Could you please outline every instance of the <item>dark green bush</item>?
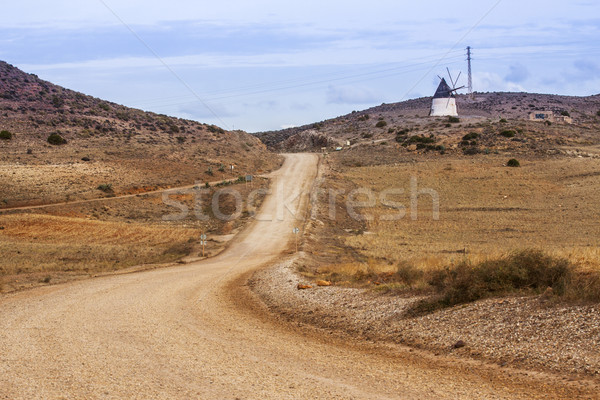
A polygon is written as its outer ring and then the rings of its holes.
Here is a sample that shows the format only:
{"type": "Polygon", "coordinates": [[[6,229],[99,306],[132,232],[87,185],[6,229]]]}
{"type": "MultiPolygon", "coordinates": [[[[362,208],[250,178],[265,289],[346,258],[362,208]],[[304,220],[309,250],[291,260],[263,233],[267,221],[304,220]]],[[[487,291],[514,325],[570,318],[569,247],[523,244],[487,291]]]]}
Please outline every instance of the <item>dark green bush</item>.
{"type": "Polygon", "coordinates": [[[0,139],[3,140],[11,140],[12,138],[12,134],[10,131],[6,130],[2,130],[1,132],[0,130],[0,139]]]}
{"type": "Polygon", "coordinates": [[[568,111],[564,110],[562,112],[561,110],[561,115],[564,116],[570,117],[570,113],[568,111]]]}
{"type": "Polygon", "coordinates": [[[468,147],[463,149],[463,154],[468,155],[475,155],[479,153],[481,151],[476,147],[468,147]]]}
{"type": "Polygon", "coordinates": [[[471,132],[463,136],[462,140],[465,141],[476,139],[479,137],[479,134],[475,132],[471,132]]]}
{"type": "Polygon", "coordinates": [[[410,137],[407,141],[408,144],[419,143],[427,144],[436,142],[435,138],[430,136],[428,137],[421,135],[415,135],[410,137]]]}
{"type": "Polygon", "coordinates": [[[382,128],[386,126],[387,126],[387,122],[382,120],[383,121],[378,121],[376,125],[374,125],[378,128],[382,128]]]}
{"type": "Polygon", "coordinates": [[[513,159],[508,160],[507,164],[505,164],[509,167],[520,167],[520,162],[516,159],[513,158],[513,159]]]}
{"type": "Polygon", "coordinates": [[[451,116],[448,117],[448,122],[453,123],[459,123],[460,121],[461,120],[457,117],[451,116]]]}
{"type": "Polygon", "coordinates": [[[516,135],[516,131],[512,130],[504,130],[500,132],[500,135],[505,137],[510,138],[514,137],[516,135]]]}
{"type": "Polygon", "coordinates": [[[67,143],[67,140],[63,138],[60,134],[56,133],[52,133],[47,139],[48,143],[52,145],[62,145],[67,143]]]}

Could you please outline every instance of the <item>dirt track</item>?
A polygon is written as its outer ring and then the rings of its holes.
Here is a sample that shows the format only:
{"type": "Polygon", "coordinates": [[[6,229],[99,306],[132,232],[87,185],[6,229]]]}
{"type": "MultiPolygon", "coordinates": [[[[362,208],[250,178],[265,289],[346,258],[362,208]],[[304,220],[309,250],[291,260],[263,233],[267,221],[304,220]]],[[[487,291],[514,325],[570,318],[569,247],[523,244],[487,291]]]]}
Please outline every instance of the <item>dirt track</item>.
{"type": "Polygon", "coordinates": [[[303,217],[309,191],[316,172],[316,155],[289,155],[281,170],[274,173],[273,194],[267,197],[257,218],[226,251],[216,258],[175,268],[101,278],[33,290],[0,297],[0,398],[10,399],[61,398],[277,399],[490,398],[522,398],[573,397],[576,393],[565,393],[555,381],[546,386],[532,378],[472,363],[454,361],[395,347],[349,344],[319,336],[318,332],[288,327],[260,314],[260,307],[248,305],[252,298],[242,283],[248,273],[276,259],[291,243],[293,226],[302,226],[287,209],[303,217]]]}

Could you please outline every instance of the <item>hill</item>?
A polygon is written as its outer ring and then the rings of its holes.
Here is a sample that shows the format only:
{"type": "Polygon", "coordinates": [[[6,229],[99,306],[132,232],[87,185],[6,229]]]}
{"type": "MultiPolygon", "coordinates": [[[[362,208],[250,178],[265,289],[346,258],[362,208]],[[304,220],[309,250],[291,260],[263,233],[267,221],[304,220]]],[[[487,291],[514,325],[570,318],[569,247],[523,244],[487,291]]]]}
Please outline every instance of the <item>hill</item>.
{"type": "Polygon", "coordinates": [[[110,188],[111,194],[134,193],[162,187],[219,180],[249,173],[260,173],[275,168],[279,161],[257,138],[242,131],[226,131],[219,127],[134,109],[96,98],[55,85],[0,61],[0,131],[5,131],[0,139],[0,207],[23,205],[98,197],[105,194],[97,187],[110,188]],[[235,168],[232,174],[229,166],[233,164],[235,168]]]}
{"type": "Polygon", "coordinates": [[[579,97],[523,93],[476,93],[472,99],[464,95],[457,96],[459,120],[450,120],[446,117],[428,117],[431,97],[417,99],[391,104],[386,104],[325,121],[279,131],[262,132],[256,134],[266,145],[275,150],[296,151],[319,151],[324,147],[336,147],[353,148],[377,145],[389,145],[403,151],[414,151],[423,152],[434,151],[473,154],[480,152],[509,150],[519,152],[539,152],[558,151],[565,146],[598,144],[600,121],[600,95],[579,97]],[[556,116],[571,116],[573,124],[530,121],[529,114],[551,112],[556,116]]]}

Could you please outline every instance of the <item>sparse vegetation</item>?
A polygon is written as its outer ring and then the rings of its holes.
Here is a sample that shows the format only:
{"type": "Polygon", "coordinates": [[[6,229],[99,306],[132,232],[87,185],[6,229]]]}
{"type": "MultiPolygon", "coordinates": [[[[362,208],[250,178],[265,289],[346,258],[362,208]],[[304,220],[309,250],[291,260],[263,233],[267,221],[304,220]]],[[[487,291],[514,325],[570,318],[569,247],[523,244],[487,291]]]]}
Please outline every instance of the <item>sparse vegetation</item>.
{"type": "Polygon", "coordinates": [[[106,193],[113,193],[113,189],[112,184],[100,184],[97,188],[97,189],[102,191],[106,193]]]}
{"type": "Polygon", "coordinates": [[[520,167],[520,163],[517,159],[511,158],[513,159],[509,159],[506,165],[509,167],[520,167]]]}
{"type": "Polygon", "coordinates": [[[563,296],[568,292],[575,293],[579,290],[571,290],[572,278],[575,270],[568,260],[549,256],[538,250],[522,250],[498,259],[482,261],[474,265],[466,261],[430,273],[427,279],[427,284],[435,290],[435,295],[416,304],[413,311],[418,313],[432,311],[436,309],[474,301],[487,297],[519,292],[526,294],[540,293],[548,288],[552,288],[552,293],[557,296],[563,296]]]}
{"type": "Polygon", "coordinates": [[[448,118],[448,122],[451,123],[458,123],[460,122],[460,118],[452,116],[449,116],[448,118]]]}
{"type": "Polygon", "coordinates": [[[475,132],[471,132],[463,136],[462,139],[464,141],[468,141],[476,139],[479,137],[479,134],[475,132]]]}
{"type": "Polygon", "coordinates": [[[60,134],[56,133],[52,133],[47,139],[47,141],[49,144],[58,146],[59,145],[63,145],[67,143],[67,140],[63,138],[60,134]]]}
{"type": "Polygon", "coordinates": [[[516,135],[516,131],[514,130],[504,130],[500,132],[500,135],[507,138],[511,138],[515,136],[516,135]]]}
{"type": "Polygon", "coordinates": [[[3,130],[1,131],[0,132],[0,140],[11,140],[13,136],[11,132],[7,130],[3,130]]]}

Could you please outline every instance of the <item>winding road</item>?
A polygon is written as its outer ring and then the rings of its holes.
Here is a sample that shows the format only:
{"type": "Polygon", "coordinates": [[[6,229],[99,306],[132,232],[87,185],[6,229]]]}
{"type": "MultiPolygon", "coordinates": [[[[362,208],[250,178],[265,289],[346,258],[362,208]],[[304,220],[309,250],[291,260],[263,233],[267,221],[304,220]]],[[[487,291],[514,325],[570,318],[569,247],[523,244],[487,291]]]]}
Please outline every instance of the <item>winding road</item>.
{"type": "Polygon", "coordinates": [[[302,225],[310,190],[317,172],[318,155],[288,154],[282,168],[272,174],[273,187],[256,218],[225,251],[215,258],[176,267],[130,274],[103,277],[0,296],[0,399],[320,399],[531,398],[547,396],[550,386],[530,382],[528,378],[511,379],[507,373],[470,362],[459,362],[392,346],[345,343],[318,331],[290,326],[260,312],[260,307],[249,305],[253,298],[243,283],[249,273],[274,261],[292,246],[292,227],[302,225]]]}

